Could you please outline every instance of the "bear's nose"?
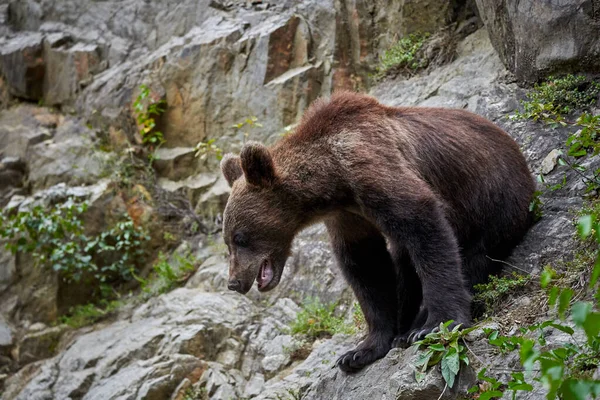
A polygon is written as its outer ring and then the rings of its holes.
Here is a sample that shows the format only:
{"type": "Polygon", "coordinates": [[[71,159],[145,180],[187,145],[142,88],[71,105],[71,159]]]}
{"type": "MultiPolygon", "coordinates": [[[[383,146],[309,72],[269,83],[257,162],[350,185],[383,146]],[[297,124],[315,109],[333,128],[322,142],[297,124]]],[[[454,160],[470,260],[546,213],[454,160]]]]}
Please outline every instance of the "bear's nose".
{"type": "Polygon", "coordinates": [[[238,279],[233,279],[228,281],[228,289],[234,291],[239,292],[241,289],[241,281],[238,279]]]}

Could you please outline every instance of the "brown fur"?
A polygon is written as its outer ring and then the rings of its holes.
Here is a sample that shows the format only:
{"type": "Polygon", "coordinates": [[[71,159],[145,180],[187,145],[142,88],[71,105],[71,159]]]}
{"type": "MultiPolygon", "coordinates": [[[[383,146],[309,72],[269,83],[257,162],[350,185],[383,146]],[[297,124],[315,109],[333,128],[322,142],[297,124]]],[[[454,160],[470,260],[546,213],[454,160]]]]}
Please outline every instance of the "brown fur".
{"type": "Polygon", "coordinates": [[[250,289],[263,261],[268,260],[274,266],[274,278],[264,290],[270,290],[278,284],[294,235],[303,228],[318,221],[325,222],[339,264],[360,303],[369,327],[369,335],[357,348],[341,357],[338,364],[344,371],[355,371],[385,355],[395,339],[400,344],[419,339],[443,322],[451,319],[465,325],[470,323],[470,289],[499,269],[488,259],[505,257],[526,232],[530,223],[529,205],[534,191],[534,183],[520,149],[510,136],[487,120],[466,111],[430,108],[396,108],[383,106],[375,98],[342,91],[328,100],[317,100],[305,114],[295,132],[269,149],[255,142],[244,146],[241,159],[228,156],[222,164],[223,172],[233,188],[225,211],[224,238],[230,250],[230,287],[242,293],[250,289]]]}

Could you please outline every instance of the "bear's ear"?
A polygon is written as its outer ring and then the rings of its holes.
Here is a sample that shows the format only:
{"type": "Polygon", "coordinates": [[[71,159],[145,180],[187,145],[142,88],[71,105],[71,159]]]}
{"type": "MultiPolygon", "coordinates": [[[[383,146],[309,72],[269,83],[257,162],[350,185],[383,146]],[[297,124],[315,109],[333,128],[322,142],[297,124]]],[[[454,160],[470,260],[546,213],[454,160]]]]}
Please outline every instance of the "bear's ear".
{"type": "Polygon", "coordinates": [[[240,155],[242,168],[247,182],[253,185],[263,187],[268,187],[275,183],[276,177],[273,161],[269,151],[265,146],[255,141],[252,141],[245,144],[241,151],[240,155]]]}
{"type": "Polygon", "coordinates": [[[227,153],[222,159],[220,164],[221,170],[230,187],[232,187],[235,180],[242,176],[243,172],[241,165],[240,157],[233,155],[235,154],[227,153]]]}

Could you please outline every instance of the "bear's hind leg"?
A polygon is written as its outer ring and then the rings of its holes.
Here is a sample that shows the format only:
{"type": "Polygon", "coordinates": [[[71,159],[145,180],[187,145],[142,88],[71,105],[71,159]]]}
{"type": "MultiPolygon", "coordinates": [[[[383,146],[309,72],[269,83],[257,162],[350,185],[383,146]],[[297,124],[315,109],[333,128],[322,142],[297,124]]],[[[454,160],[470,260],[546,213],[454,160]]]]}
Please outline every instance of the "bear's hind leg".
{"type": "Polygon", "coordinates": [[[390,349],[396,332],[397,316],[396,275],[391,257],[387,249],[385,240],[376,228],[361,217],[349,213],[345,213],[325,222],[330,236],[332,246],[339,265],[345,277],[352,288],[359,302],[368,325],[368,335],[355,349],[346,353],[339,358],[337,364],[344,372],[355,372],[385,356],[390,349]]]}

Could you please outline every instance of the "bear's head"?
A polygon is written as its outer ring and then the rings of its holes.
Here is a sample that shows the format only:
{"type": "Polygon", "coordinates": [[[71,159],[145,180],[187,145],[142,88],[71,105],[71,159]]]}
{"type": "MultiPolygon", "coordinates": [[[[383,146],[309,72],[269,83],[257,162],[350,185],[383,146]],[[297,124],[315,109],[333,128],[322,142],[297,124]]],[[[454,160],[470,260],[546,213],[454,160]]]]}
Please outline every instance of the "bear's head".
{"type": "Polygon", "coordinates": [[[272,289],[278,285],[291,247],[292,240],[299,227],[299,216],[295,206],[294,196],[289,193],[283,180],[278,174],[269,150],[264,146],[256,142],[249,142],[243,147],[239,157],[228,153],[221,161],[222,172],[232,189],[224,212],[223,225],[223,236],[229,251],[229,278],[228,289],[244,294],[249,291],[256,279],[259,291],[264,292],[272,289]]]}

